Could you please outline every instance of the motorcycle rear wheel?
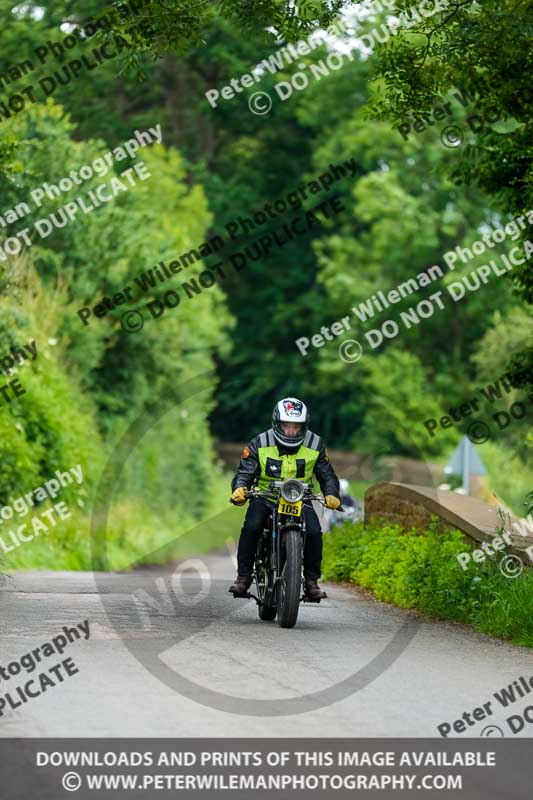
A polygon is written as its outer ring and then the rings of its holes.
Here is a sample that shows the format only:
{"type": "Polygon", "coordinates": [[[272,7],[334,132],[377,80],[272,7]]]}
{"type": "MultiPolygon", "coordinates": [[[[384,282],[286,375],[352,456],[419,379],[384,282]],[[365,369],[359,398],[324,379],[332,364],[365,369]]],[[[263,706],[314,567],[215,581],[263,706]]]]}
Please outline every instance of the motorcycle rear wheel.
{"type": "Polygon", "coordinates": [[[261,542],[259,542],[258,555],[256,562],[257,590],[258,598],[261,602],[257,607],[259,618],[264,621],[273,621],[277,613],[277,608],[272,606],[273,594],[269,572],[265,567],[263,561],[265,555],[261,550],[261,542]]]}
{"type": "Polygon", "coordinates": [[[297,529],[291,529],[284,534],[282,544],[284,555],[284,563],[279,584],[278,625],[283,628],[291,628],[295,626],[298,615],[301,596],[302,566],[302,544],[301,531],[297,529]]]}
{"type": "Polygon", "coordinates": [[[258,614],[260,619],[264,621],[272,621],[275,619],[277,612],[277,608],[264,604],[258,606],[258,614]]]}

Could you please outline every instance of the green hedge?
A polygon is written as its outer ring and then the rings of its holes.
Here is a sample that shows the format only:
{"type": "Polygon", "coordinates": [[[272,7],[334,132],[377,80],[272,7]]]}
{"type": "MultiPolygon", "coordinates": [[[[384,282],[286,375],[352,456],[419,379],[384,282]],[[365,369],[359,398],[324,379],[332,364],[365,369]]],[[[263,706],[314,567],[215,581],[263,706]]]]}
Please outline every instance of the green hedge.
{"type": "Polygon", "coordinates": [[[432,524],[423,536],[412,531],[405,534],[400,527],[375,524],[365,528],[363,524],[341,526],[325,538],[323,574],[327,580],[351,582],[372,590],[378,599],[404,607],[417,609],[436,617],[470,623],[482,632],[510,640],[516,644],[533,647],[533,574],[528,570],[516,579],[506,578],[499,570],[498,566],[502,556],[486,560],[483,564],[470,563],[465,572],[456,559],[457,552],[473,549],[466,544],[460,531],[441,533],[432,524]]]}

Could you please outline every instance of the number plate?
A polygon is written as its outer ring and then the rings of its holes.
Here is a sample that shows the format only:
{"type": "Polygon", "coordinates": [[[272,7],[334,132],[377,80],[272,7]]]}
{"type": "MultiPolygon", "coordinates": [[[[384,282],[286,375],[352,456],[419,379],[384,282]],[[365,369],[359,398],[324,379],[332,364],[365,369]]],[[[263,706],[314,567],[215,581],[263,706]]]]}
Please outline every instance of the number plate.
{"type": "Polygon", "coordinates": [[[286,502],[283,498],[280,498],[278,508],[279,513],[295,516],[300,516],[302,512],[302,500],[295,503],[290,503],[286,502]]]}

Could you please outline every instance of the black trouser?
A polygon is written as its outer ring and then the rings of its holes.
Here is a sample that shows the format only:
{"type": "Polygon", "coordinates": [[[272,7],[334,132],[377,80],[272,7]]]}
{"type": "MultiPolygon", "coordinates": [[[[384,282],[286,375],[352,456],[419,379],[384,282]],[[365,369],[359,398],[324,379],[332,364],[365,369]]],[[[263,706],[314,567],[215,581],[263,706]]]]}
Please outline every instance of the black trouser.
{"type": "MultiPolygon", "coordinates": [[[[252,499],[249,504],[240,537],[237,556],[238,560],[238,575],[248,575],[252,574],[259,535],[263,529],[267,519],[273,509],[260,499],[252,499]]],[[[318,518],[313,508],[308,505],[303,505],[303,513],[306,525],[306,535],[304,553],[304,574],[306,578],[316,580],[320,577],[322,556],[322,534],[318,518]]]]}

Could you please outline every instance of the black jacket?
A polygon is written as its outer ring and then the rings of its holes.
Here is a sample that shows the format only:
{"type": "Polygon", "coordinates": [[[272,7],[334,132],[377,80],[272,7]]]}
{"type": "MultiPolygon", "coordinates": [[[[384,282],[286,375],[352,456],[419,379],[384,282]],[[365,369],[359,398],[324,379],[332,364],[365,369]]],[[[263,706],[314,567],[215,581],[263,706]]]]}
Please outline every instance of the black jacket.
{"type": "MultiPolygon", "coordinates": [[[[260,475],[260,467],[258,455],[259,446],[275,445],[272,428],[270,430],[258,435],[252,439],[244,449],[237,472],[232,482],[232,491],[239,487],[251,488],[254,482],[260,475]]],[[[318,451],[319,455],[315,465],[314,474],[324,495],[332,495],[340,499],[340,490],[339,481],[331,464],[325,447],[320,437],[308,431],[303,445],[318,451]]],[[[295,453],[294,448],[287,448],[277,444],[279,456],[290,453],[295,453]]]]}

